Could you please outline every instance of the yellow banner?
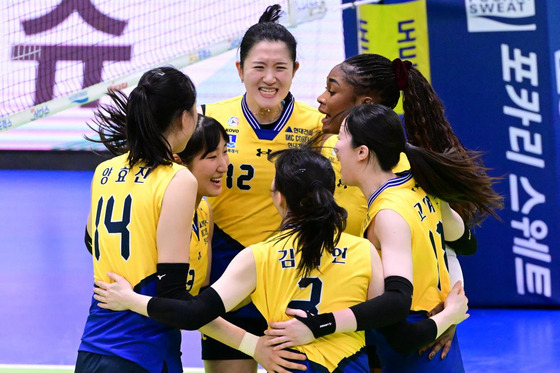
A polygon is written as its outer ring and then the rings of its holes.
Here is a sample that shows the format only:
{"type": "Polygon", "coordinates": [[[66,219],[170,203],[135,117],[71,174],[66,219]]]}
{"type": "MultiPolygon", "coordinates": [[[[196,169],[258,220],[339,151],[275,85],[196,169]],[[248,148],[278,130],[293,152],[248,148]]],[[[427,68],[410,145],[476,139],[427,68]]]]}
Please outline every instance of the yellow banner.
{"type": "MultiPolygon", "coordinates": [[[[404,3],[392,4],[371,4],[359,6],[357,11],[358,21],[358,44],[360,53],[374,53],[382,55],[392,60],[397,57],[403,60],[409,60],[430,82],[429,46],[426,7],[426,0],[417,0],[404,3]]],[[[402,101],[401,100],[395,109],[396,113],[403,114],[402,101]]]]}

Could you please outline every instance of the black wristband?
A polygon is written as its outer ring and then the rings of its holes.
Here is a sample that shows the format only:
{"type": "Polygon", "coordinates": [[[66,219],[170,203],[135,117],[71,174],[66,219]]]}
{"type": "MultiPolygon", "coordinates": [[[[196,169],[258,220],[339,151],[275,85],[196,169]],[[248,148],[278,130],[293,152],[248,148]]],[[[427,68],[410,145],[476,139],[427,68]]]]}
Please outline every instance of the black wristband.
{"type": "Polygon", "coordinates": [[[462,255],[472,255],[476,253],[477,249],[477,241],[476,237],[472,232],[469,227],[465,223],[465,229],[463,234],[458,240],[452,241],[445,241],[446,245],[453,249],[457,254],[462,255]]]}
{"type": "Polygon", "coordinates": [[[315,338],[317,338],[334,333],[336,329],[336,322],[333,313],[327,313],[316,315],[311,314],[309,311],[306,311],[308,317],[302,317],[295,314],[295,318],[305,324],[312,332],[315,338]]]}

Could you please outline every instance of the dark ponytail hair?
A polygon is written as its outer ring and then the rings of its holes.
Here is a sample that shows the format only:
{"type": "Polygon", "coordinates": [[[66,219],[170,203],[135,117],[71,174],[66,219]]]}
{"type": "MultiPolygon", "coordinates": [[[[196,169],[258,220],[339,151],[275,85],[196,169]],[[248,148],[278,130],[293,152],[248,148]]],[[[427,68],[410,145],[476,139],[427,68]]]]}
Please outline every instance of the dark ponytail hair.
{"type": "Polygon", "coordinates": [[[297,43],[293,35],[282,25],[278,23],[280,17],[282,13],[282,8],[278,3],[267,7],[265,11],[261,16],[257,24],[255,24],[247,30],[242,39],[240,46],[240,64],[242,68],[246,59],[251,49],[258,43],[263,41],[276,42],[281,42],[285,43],[288,49],[295,68],[296,58],[297,43]]]}
{"type": "Polygon", "coordinates": [[[195,158],[203,159],[210,153],[216,150],[222,138],[227,144],[229,141],[229,137],[222,125],[215,119],[211,117],[198,114],[198,124],[185,149],[178,154],[184,164],[190,167],[195,158]]]}
{"type": "MultiPolygon", "coordinates": [[[[452,151],[463,155],[465,159],[469,159],[473,168],[478,168],[477,172],[481,178],[487,177],[485,167],[481,157],[472,157],[472,152],[465,148],[461,141],[455,134],[445,115],[444,105],[432,86],[417,68],[407,61],[391,60],[376,54],[360,54],[347,59],[340,65],[348,83],[353,86],[356,95],[373,95],[377,103],[393,108],[397,105],[402,87],[403,99],[404,121],[407,139],[410,144],[439,153],[452,151]],[[397,68],[406,64],[404,72],[397,68]],[[405,73],[404,77],[400,76],[398,81],[397,76],[405,73]]],[[[466,222],[470,224],[480,224],[481,220],[477,216],[478,207],[467,201],[458,205],[452,205],[466,222]]]]}
{"type": "Polygon", "coordinates": [[[365,145],[376,155],[382,171],[390,171],[397,165],[401,151],[406,154],[410,163],[412,173],[416,181],[428,194],[433,195],[447,202],[462,205],[469,204],[475,207],[476,218],[479,222],[489,215],[499,218],[494,210],[503,208],[503,199],[491,187],[500,179],[491,177],[486,174],[487,169],[480,166],[475,166],[479,161],[481,154],[477,152],[467,151],[458,151],[457,148],[452,148],[443,153],[439,153],[407,143],[399,116],[392,110],[386,106],[374,104],[367,104],[357,106],[351,110],[346,120],[346,130],[351,134],[353,147],[365,145]]]}
{"type": "Polygon", "coordinates": [[[113,106],[105,105],[95,113],[94,122],[98,127],[89,126],[100,135],[100,140],[88,139],[95,142],[102,143],[114,154],[118,155],[129,151],[128,160],[131,167],[138,163],[144,163],[150,167],[154,167],[171,164],[173,159],[172,150],[164,134],[185,111],[197,110],[193,107],[196,101],[196,90],[190,78],[180,71],[171,67],[162,67],[150,70],[143,74],[138,83],[127,98],[121,91],[110,91],[109,96],[113,102],[113,106]]]}
{"type": "Polygon", "coordinates": [[[280,239],[293,235],[297,251],[301,253],[301,260],[298,264],[298,273],[305,277],[314,269],[319,268],[322,252],[326,252],[332,254],[346,226],[347,211],[335,203],[333,195],[335,187],[335,175],[329,160],[309,148],[285,149],[271,154],[271,159],[275,159],[276,172],[275,176],[274,189],[280,192],[286,199],[288,211],[282,222],[280,229],[282,233],[280,239]]]}

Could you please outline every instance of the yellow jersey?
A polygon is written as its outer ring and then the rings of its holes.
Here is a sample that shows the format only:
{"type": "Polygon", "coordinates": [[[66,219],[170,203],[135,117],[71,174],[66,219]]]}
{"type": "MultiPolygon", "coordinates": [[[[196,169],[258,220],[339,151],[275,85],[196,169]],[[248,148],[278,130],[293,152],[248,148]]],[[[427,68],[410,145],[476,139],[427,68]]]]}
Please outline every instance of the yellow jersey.
{"type": "MultiPolygon", "coordinates": [[[[365,239],[343,233],[333,255],[324,252],[319,268],[313,271],[306,278],[297,273],[297,265],[302,255],[295,248],[292,236],[280,239],[276,236],[250,247],[255,258],[257,283],[255,291],[251,295],[252,301],[268,322],[273,321],[284,321],[290,319],[285,313],[287,307],[302,309],[315,313],[324,313],[346,308],[367,300],[369,284],[371,280],[371,256],[370,243],[365,239]]],[[[317,339],[310,344],[294,347],[298,351],[306,354],[308,359],[325,367],[330,371],[334,371],[342,360],[355,354],[365,346],[364,332],[350,332],[348,333],[335,333],[317,339]]]]}
{"type": "MultiPolygon", "coordinates": [[[[156,296],[157,247],[156,234],[164,194],[171,180],[184,167],[174,164],[167,166],[159,166],[153,169],[141,164],[130,167],[127,159],[128,153],[101,163],[96,169],[92,180],[91,203],[92,222],[89,229],[92,234],[92,247],[94,274],[96,280],[111,282],[107,275],[108,271],[122,275],[129,281],[138,293],[151,296],[156,296]]],[[[79,350],[103,355],[116,356],[132,361],[148,371],[161,371],[165,364],[170,371],[180,371],[182,367],[180,350],[181,338],[180,331],[130,311],[115,312],[97,307],[98,302],[93,298],[79,350]]]]}
{"type": "Polygon", "coordinates": [[[209,252],[208,248],[209,242],[210,218],[210,207],[206,198],[202,198],[195,212],[192,224],[192,231],[190,245],[190,266],[186,288],[193,296],[198,294],[207,276],[209,260],[209,252]]]}
{"type": "Polygon", "coordinates": [[[367,216],[362,228],[362,235],[366,235],[367,229],[379,211],[386,209],[393,210],[403,217],[409,226],[412,234],[411,239],[413,271],[413,295],[411,311],[430,311],[437,305],[445,300],[450,290],[450,283],[444,247],[443,229],[441,208],[439,199],[426,193],[416,182],[410,171],[397,174],[397,177],[388,181],[369,197],[367,216]]]}
{"type": "Polygon", "coordinates": [[[224,190],[218,197],[208,198],[212,207],[215,226],[245,247],[270,237],[280,226],[281,218],[273,205],[270,193],[272,181],[275,173],[274,164],[268,160],[268,155],[275,151],[287,148],[298,147],[307,142],[321,127],[322,114],[312,107],[297,101],[290,94],[285,98],[284,109],[280,118],[271,128],[262,127],[249,110],[244,95],[216,103],[205,105],[205,114],[218,120],[225,128],[230,140],[227,146],[230,162],[227,172],[224,190]]]}
{"type": "Polygon", "coordinates": [[[134,286],[156,272],[157,256],[156,232],[164,193],[169,183],[178,171],[185,167],[175,164],[158,167],[154,169],[138,164],[131,169],[128,164],[127,153],[101,163],[96,169],[92,183],[92,199],[91,203],[92,219],[91,227],[94,268],[94,279],[109,282],[108,271],[117,273],[124,277],[134,286]]]}

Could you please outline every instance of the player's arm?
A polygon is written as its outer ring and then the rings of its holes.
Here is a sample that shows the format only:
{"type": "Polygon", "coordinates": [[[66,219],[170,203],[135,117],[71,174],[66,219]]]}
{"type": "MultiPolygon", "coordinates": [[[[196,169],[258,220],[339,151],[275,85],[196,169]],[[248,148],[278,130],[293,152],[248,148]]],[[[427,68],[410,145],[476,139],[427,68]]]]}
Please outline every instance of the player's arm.
{"type": "Polygon", "coordinates": [[[476,237],[470,228],[464,222],[457,212],[452,209],[447,202],[441,201],[443,224],[446,245],[448,246],[458,254],[463,255],[473,255],[477,250],[477,241],[476,237]]]}
{"type": "Polygon", "coordinates": [[[186,299],[190,297],[185,286],[189,268],[189,254],[190,238],[192,227],[192,218],[194,214],[196,199],[197,183],[196,179],[189,170],[185,168],[177,172],[168,185],[163,197],[160,215],[157,227],[157,248],[158,252],[157,275],[157,293],[159,297],[186,299]]]}
{"type": "Polygon", "coordinates": [[[375,217],[375,223],[370,226],[367,233],[370,240],[378,243],[382,247],[385,290],[383,294],[367,301],[343,310],[319,315],[308,315],[304,317],[298,313],[292,313],[300,323],[294,320],[281,323],[271,323],[272,330],[268,330],[266,334],[278,336],[270,343],[282,343],[277,348],[283,348],[309,342],[316,338],[335,332],[383,328],[384,333],[393,347],[401,352],[410,352],[433,340],[454,323],[458,323],[465,319],[466,305],[466,298],[460,284],[456,284],[446,302],[444,311],[432,318],[409,324],[406,320],[410,307],[413,287],[410,279],[412,279],[411,233],[406,221],[395,212],[390,210],[383,210],[375,217]],[[306,325],[312,334],[302,332],[301,323],[306,325]]]}
{"type": "Polygon", "coordinates": [[[199,329],[202,333],[246,354],[254,358],[267,371],[272,371],[280,373],[289,373],[286,369],[306,370],[305,366],[285,359],[298,360],[305,360],[306,356],[302,354],[284,350],[276,350],[272,347],[265,344],[265,341],[270,338],[266,336],[258,337],[220,318],[215,319],[215,320],[199,329]]]}
{"type": "Polygon", "coordinates": [[[187,299],[175,299],[145,296],[134,292],[129,282],[121,276],[113,273],[107,274],[115,282],[109,283],[96,280],[95,297],[99,302],[99,307],[118,311],[127,309],[180,329],[195,330],[200,328],[216,318],[225,314],[254,290],[256,283],[256,268],[253,254],[251,249],[244,249],[232,261],[218,281],[194,298],[189,294],[187,299]]]}

